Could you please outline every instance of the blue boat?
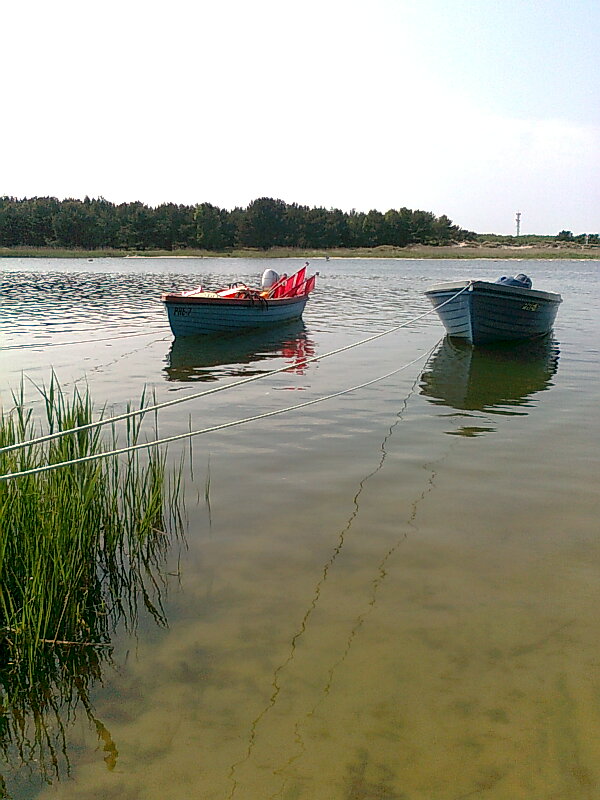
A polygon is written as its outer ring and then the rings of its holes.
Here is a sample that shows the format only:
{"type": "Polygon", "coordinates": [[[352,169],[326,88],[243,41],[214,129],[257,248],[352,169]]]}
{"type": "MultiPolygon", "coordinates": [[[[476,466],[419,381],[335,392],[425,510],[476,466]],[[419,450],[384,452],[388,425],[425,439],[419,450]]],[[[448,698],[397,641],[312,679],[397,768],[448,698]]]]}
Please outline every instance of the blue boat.
{"type": "Polygon", "coordinates": [[[315,283],[316,275],[306,278],[306,266],[291,276],[279,276],[271,270],[266,270],[263,276],[263,284],[260,289],[254,289],[242,283],[237,283],[218,291],[206,291],[203,287],[187,292],[162,294],[161,300],[165,305],[171,329],[175,337],[224,333],[263,328],[300,319],[315,283]],[[269,280],[265,282],[266,273],[271,273],[269,280]]]}
{"type": "Polygon", "coordinates": [[[436,284],[424,292],[435,308],[449,336],[477,345],[495,342],[530,339],[548,334],[552,329],[561,300],[560,294],[531,289],[531,279],[521,274],[513,278],[501,278],[495,282],[471,280],[436,284]]]}

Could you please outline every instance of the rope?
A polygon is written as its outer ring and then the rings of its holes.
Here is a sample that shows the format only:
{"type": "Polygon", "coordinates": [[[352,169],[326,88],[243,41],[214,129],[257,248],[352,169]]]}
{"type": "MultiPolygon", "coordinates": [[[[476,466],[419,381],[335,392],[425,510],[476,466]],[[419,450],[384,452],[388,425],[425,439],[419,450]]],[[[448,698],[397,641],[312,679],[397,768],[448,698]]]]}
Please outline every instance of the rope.
{"type": "Polygon", "coordinates": [[[76,345],[88,343],[94,343],[108,341],[112,341],[120,339],[132,338],[140,336],[146,336],[153,335],[158,331],[147,331],[149,332],[125,334],[116,336],[84,340],[74,340],[62,342],[46,342],[18,345],[11,345],[4,347],[0,347],[0,351],[15,350],[30,348],[51,347],[55,346],[76,345]]]}
{"type": "MultiPolygon", "coordinates": [[[[124,413],[72,428],[0,448],[0,453],[12,451],[36,444],[60,438],[67,435],[77,433],[138,416],[157,411],[164,408],[224,391],[287,371],[291,367],[285,366],[280,368],[248,377],[232,383],[215,387],[207,390],[124,413]]],[[[303,359],[296,362],[295,367],[299,367],[355,348],[362,345],[376,340],[408,326],[422,319],[453,300],[468,289],[470,283],[442,303],[417,316],[406,322],[348,345],[330,351],[323,354],[303,359]]]]}
{"type": "Polygon", "coordinates": [[[104,452],[17,472],[0,475],[0,481],[6,481],[14,478],[43,473],[55,469],[107,458],[166,444],[172,442],[205,434],[219,431],[251,422],[261,420],[306,407],[365,388],[400,372],[422,359],[431,355],[440,344],[441,339],[427,352],[398,368],[382,376],[343,390],[294,405],[260,414],[205,428],[126,447],[104,452]]]}

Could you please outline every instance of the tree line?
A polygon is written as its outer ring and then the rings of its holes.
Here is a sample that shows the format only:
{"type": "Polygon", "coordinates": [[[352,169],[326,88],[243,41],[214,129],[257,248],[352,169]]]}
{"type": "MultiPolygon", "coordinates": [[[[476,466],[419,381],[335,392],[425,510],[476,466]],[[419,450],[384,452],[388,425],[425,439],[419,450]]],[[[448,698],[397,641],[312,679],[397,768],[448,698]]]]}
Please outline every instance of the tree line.
{"type": "Polygon", "coordinates": [[[51,197],[17,198],[5,196],[0,198],[0,247],[47,247],[83,249],[154,250],[176,250],[189,248],[225,252],[234,248],[268,249],[274,247],[318,249],[337,248],[368,248],[387,245],[402,247],[413,244],[441,245],[476,239],[476,234],[462,229],[444,215],[438,217],[430,212],[405,208],[397,210],[360,212],[310,207],[271,198],[257,198],[245,208],[223,209],[206,202],[192,206],[168,203],[153,207],[137,202],[115,204],[102,198],[69,199],[61,200],[51,197]]]}

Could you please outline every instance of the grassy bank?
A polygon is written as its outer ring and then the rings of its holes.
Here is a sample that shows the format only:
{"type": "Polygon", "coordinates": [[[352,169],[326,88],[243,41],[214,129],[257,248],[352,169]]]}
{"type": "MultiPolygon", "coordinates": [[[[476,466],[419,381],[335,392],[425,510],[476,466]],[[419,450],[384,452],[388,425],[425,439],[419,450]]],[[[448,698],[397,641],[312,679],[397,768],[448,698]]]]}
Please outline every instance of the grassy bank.
{"type": "MultiPolygon", "coordinates": [[[[119,622],[134,627],[138,605],[147,609],[160,624],[165,622],[162,610],[160,567],[173,533],[179,529],[180,473],[167,474],[164,454],[152,450],[141,458],[137,452],[114,458],[92,461],[0,482],[0,751],[4,751],[5,761],[35,762],[42,771],[56,772],[57,756],[63,749],[63,721],[79,702],[93,719],[88,693],[91,683],[101,677],[102,666],[111,656],[111,636],[119,622]]],[[[21,394],[14,397],[14,409],[0,415],[0,475],[101,453],[116,444],[116,434],[96,428],[14,450],[5,449],[18,442],[28,441],[43,432],[55,432],[90,423],[97,418],[88,393],[65,397],[54,380],[42,393],[46,411],[43,428],[34,422],[21,394]]],[[[138,440],[140,422],[129,423],[121,447],[138,440]]]]}
{"type": "Polygon", "coordinates": [[[417,259],[600,259],[600,246],[586,246],[566,242],[537,245],[526,244],[518,246],[492,243],[440,246],[413,245],[404,248],[389,246],[366,248],[303,249],[278,247],[267,250],[251,249],[236,249],[226,252],[189,249],[168,251],[154,250],[150,251],[105,249],[92,251],[51,248],[0,248],[0,258],[77,258],[91,260],[103,258],[158,258],[292,258],[305,259],[328,258],[382,258],[417,259]]]}
{"type": "MultiPolygon", "coordinates": [[[[170,524],[165,508],[177,509],[178,481],[170,488],[163,454],[151,449],[144,464],[136,451],[117,458],[99,459],[0,482],[0,668],[8,663],[13,670],[25,669],[32,680],[38,652],[62,644],[81,647],[107,644],[107,620],[131,606],[139,586],[130,575],[141,566],[140,576],[147,572],[155,547],[164,542],[164,531],[170,524]]],[[[47,389],[40,389],[45,407],[45,423],[38,428],[24,402],[22,393],[14,396],[15,407],[0,416],[0,475],[30,470],[42,466],[100,454],[116,445],[116,433],[104,437],[104,428],[90,428],[74,434],[10,450],[15,443],[31,440],[44,431],[53,433],[85,425],[97,418],[88,392],[65,397],[54,378],[47,389]]],[[[140,417],[129,422],[121,448],[139,440],[140,417]]]]}

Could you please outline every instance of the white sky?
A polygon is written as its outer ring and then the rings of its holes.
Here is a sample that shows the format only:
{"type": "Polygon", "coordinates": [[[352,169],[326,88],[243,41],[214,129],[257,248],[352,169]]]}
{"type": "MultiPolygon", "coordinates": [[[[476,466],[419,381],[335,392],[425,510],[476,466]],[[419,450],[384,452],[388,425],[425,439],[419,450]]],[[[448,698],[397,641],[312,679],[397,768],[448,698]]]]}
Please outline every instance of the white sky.
{"type": "Polygon", "coordinates": [[[479,232],[515,233],[515,211],[521,211],[521,233],[600,232],[600,4],[595,0],[329,0],[28,0],[4,0],[0,9],[3,120],[0,125],[0,196],[103,197],[113,202],[140,200],[148,204],[209,202],[224,208],[243,206],[262,195],[307,205],[363,210],[407,207],[445,214],[462,227],[479,232]]]}

